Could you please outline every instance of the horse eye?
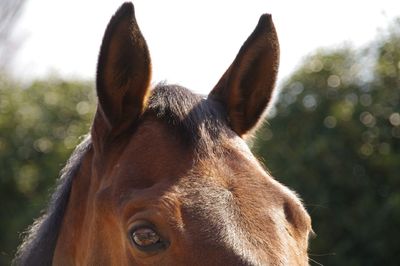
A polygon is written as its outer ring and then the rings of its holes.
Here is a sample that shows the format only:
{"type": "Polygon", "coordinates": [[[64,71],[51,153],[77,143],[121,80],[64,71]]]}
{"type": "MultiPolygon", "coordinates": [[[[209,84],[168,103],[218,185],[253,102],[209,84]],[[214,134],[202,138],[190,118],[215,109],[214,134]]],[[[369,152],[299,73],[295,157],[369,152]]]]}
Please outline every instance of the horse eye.
{"type": "Polygon", "coordinates": [[[158,251],[167,247],[166,242],[162,240],[158,233],[151,228],[147,227],[141,227],[134,229],[131,233],[131,237],[132,241],[134,244],[139,250],[147,252],[158,251]]]}
{"type": "Polygon", "coordinates": [[[132,238],[136,245],[143,247],[144,247],[158,243],[160,240],[160,238],[157,233],[153,230],[149,228],[139,228],[132,233],[132,238]]]}

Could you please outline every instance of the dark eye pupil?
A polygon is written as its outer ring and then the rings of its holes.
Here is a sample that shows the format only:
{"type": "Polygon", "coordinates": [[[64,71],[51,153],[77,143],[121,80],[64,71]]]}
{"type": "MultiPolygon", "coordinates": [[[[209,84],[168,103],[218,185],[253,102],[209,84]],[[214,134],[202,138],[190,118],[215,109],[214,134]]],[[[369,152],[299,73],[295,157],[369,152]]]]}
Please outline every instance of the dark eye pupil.
{"type": "Polygon", "coordinates": [[[148,246],[153,245],[159,242],[160,241],[160,237],[158,236],[156,232],[149,228],[140,228],[138,229],[132,233],[132,238],[136,245],[144,247],[148,246]]]}

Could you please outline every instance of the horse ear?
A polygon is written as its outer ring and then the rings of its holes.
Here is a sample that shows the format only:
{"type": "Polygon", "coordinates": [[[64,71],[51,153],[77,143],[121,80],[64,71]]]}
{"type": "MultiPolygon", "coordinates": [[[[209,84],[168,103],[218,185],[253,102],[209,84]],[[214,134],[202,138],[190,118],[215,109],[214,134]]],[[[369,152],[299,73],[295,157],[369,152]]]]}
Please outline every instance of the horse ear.
{"type": "Polygon", "coordinates": [[[278,70],[279,60],[279,46],[278,39],[272,19],[270,14],[264,14],[261,17],[256,28],[243,45],[240,50],[234,61],[211,92],[209,97],[222,103],[225,107],[229,117],[230,125],[237,134],[242,136],[255,127],[257,123],[261,118],[270,100],[275,84],[278,70]]]}
{"type": "Polygon", "coordinates": [[[146,101],[151,77],[151,68],[150,57],[145,39],[142,35],[136,21],[133,4],[131,3],[124,3],[110,20],[104,35],[98,60],[96,84],[98,99],[98,107],[92,131],[100,137],[107,135],[115,135],[120,133],[133,123],[142,113],[146,105],[146,101]]]}

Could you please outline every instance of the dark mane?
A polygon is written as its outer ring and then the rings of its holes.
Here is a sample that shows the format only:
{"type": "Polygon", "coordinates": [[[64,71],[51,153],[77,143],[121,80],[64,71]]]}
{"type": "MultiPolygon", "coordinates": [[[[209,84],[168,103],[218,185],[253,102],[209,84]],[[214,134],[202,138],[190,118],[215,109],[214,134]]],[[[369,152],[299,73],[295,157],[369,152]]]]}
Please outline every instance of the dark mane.
{"type": "Polygon", "coordinates": [[[146,112],[153,114],[161,120],[166,122],[175,133],[179,135],[182,140],[188,144],[194,145],[200,153],[209,151],[222,134],[226,133],[228,129],[227,124],[228,123],[226,113],[223,107],[220,103],[209,98],[204,98],[201,96],[193,93],[189,90],[178,85],[170,85],[160,84],[155,87],[151,94],[146,112]]]}
{"type": "Polygon", "coordinates": [[[18,265],[52,265],[52,260],[59,232],[67,205],[71,189],[73,177],[75,176],[80,167],[83,156],[91,147],[91,140],[88,136],[75,150],[72,154],[65,167],[61,172],[61,176],[58,180],[57,186],[52,196],[46,212],[31,226],[27,232],[23,242],[17,252],[13,264],[18,265]]]}

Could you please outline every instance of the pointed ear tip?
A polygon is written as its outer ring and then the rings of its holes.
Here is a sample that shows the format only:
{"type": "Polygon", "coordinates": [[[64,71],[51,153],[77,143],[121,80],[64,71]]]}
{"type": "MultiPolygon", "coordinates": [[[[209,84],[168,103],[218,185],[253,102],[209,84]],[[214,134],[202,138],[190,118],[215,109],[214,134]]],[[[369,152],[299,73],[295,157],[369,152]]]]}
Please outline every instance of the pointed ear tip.
{"type": "Polygon", "coordinates": [[[119,17],[132,16],[134,15],[134,6],[132,2],[124,2],[118,9],[115,14],[114,17],[121,18],[119,17]]]}
{"type": "Polygon", "coordinates": [[[268,13],[265,13],[261,15],[262,16],[260,17],[268,20],[272,20],[272,14],[268,13]]]}
{"type": "Polygon", "coordinates": [[[274,25],[273,24],[272,15],[268,13],[264,13],[266,14],[262,14],[259,20],[259,23],[257,24],[262,25],[267,27],[265,28],[269,28],[274,25]]]}

